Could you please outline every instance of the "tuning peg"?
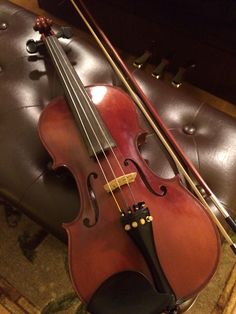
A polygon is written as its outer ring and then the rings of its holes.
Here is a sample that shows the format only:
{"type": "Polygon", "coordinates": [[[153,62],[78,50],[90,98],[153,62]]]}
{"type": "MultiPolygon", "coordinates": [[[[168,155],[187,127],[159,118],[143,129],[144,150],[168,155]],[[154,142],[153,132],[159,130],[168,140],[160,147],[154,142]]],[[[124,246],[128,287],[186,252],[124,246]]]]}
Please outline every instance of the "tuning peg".
{"type": "Polygon", "coordinates": [[[38,51],[38,47],[44,44],[43,43],[42,41],[36,41],[32,39],[31,39],[27,41],[26,45],[26,49],[28,53],[32,54],[37,52],[38,51]]]}
{"type": "Polygon", "coordinates": [[[178,88],[182,85],[184,77],[186,74],[186,72],[190,72],[188,71],[196,67],[196,64],[193,62],[188,61],[184,66],[179,67],[179,69],[177,73],[173,79],[172,81],[172,85],[177,88],[178,88]]]}
{"type": "Polygon", "coordinates": [[[59,38],[61,37],[63,38],[70,39],[73,35],[73,31],[71,27],[67,26],[62,26],[56,36],[59,38]]]}

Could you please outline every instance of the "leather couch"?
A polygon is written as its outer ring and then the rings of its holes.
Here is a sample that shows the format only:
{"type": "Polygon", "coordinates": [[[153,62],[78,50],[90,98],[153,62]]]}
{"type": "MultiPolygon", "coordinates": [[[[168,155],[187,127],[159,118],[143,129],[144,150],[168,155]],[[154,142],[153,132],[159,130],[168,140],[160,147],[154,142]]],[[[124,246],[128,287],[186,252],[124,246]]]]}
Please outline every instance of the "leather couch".
{"type": "MultiPolygon", "coordinates": [[[[41,112],[49,102],[63,92],[50,61],[45,53],[29,55],[26,50],[26,43],[28,39],[39,40],[39,35],[32,30],[36,16],[5,0],[0,0],[0,142],[1,146],[0,161],[0,195],[2,200],[9,205],[17,208],[62,240],[66,240],[64,229],[61,227],[62,223],[71,221],[77,216],[79,209],[79,198],[73,178],[65,169],[53,171],[51,167],[52,162],[40,141],[37,130],[37,123],[41,112]]],[[[213,108],[206,103],[202,103],[187,94],[151,77],[149,73],[133,68],[131,63],[130,68],[134,76],[161,116],[179,143],[196,166],[203,177],[227,209],[235,215],[236,211],[235,207],[236,161],[236,123],[235,119],[213,108]]],[[[101,53],[88,35],[79,30],[75,30],[75,34],[71,40],[62,40],[65,49],[85,85],[100,84],[109,84],[120,87],[120,82],[101,53]]],[[[141,149],[143,157],[157,174],[166,178],[172,177],[177,171],[157,139],[150,133],[145,144],[141,149]]]]}

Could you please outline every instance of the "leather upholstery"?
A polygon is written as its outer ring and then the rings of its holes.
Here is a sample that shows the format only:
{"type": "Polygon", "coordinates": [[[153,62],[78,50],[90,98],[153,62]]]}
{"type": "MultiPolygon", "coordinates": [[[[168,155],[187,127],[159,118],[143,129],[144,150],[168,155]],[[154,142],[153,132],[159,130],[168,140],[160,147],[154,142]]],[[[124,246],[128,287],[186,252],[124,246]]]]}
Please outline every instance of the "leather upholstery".
{"type": "MultiPolygon", "coordinates": [[[[66,171],[52,171],[50,165],[50,158],[41,143],[37,131],[37,123],[40,113],[50,100],[63,93],[49,59],[43,55],[30,55],[26,52],[25,44],[28,39],[39,39],[39,35],[33,31],[34,15],[4,0],[0,0],[0,148],[0,196],[19,208],[28,215],[59,237],[65,240],[65,233],[61,226],[62,222],[70,221],[77,215],[79,207],[79,199],[73,179],[66,171]]],[[[236,126],[235,119],[209,106],[194,99],[180,90],[176,90],[162,82],[156,80],[143,71],[132,69],[135,77],[147,95],[154,103],[158,111],[179,143],[198,168],[203,177],[225,206],[236,212],[235,204],[236,196],[234,191],[236,183],[236,126]]],[[[119,85],[118,81],[110,67],[93,42],[86,34],[80,31],[76,31],[76,35],[70,40],[63,40],[64,45],[70,59],[79,73],[84,85],[99,84],[106,84],[119,85]]],[[[166,155],[153,135],[149,135],[146,143],[142,150],[143,157],[148,160],[155,172],[164,177],[171,177],[174,171],[167,160],[166,155]]]]}

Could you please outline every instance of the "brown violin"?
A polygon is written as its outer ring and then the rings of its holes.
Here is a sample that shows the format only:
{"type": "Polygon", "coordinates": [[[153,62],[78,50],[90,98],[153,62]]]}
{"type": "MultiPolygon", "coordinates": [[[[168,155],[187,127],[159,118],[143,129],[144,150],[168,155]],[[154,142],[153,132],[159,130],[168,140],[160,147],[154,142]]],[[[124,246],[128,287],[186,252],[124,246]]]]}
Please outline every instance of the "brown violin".
{"type": "Polygon", "coordinates": [[[76,181],[80,198],[80,209],[78,217],[72,222],[63,225],[68,234],[70,275],[76,291],[85,303],[89,301],[94,292],[106,279],[119,272],[130,270],[143,274],[160,292],[172,294],[175,304],[179,300],[186,300],[194,296],[205,287],[215,272],[219,260],[220,244],[218,232],[210,216],[202,205],[181,183],[179,176],[169,179],[163,179],[154,174],[140,155],[138,147],[144,142],[147,131],[142,128],[132,99],[123,90],[106,85],[85,87],[72,66],[51,27],[51,21],[45,18],[38,18],[34,29],[42,34],[41,40],[45,45],[64,89],[65,97],[53,100],[43,111],[38,126],[41,140],[54,161],[54,168],[65,166],[70,170],[76,181]]]}

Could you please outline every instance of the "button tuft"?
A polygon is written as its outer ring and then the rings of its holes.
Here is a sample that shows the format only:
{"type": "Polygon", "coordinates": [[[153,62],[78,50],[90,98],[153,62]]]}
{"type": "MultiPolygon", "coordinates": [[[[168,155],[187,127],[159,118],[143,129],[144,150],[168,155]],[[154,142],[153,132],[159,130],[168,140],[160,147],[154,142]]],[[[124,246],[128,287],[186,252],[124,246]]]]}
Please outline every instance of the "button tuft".
{"type": "Polygon", "coordinates": [[[7,23],[3,22],[1,23],[0,24],[0,30],[6,30],[8,27],[7,23]]]}
{"type": "Polygon", "coordinates": [[[196,128],[192,125],[186,125],[186,127],[185,125],[183,129],[184,133],[185,133],[189,135],[192,135],[196,132],[196,128]]]}

